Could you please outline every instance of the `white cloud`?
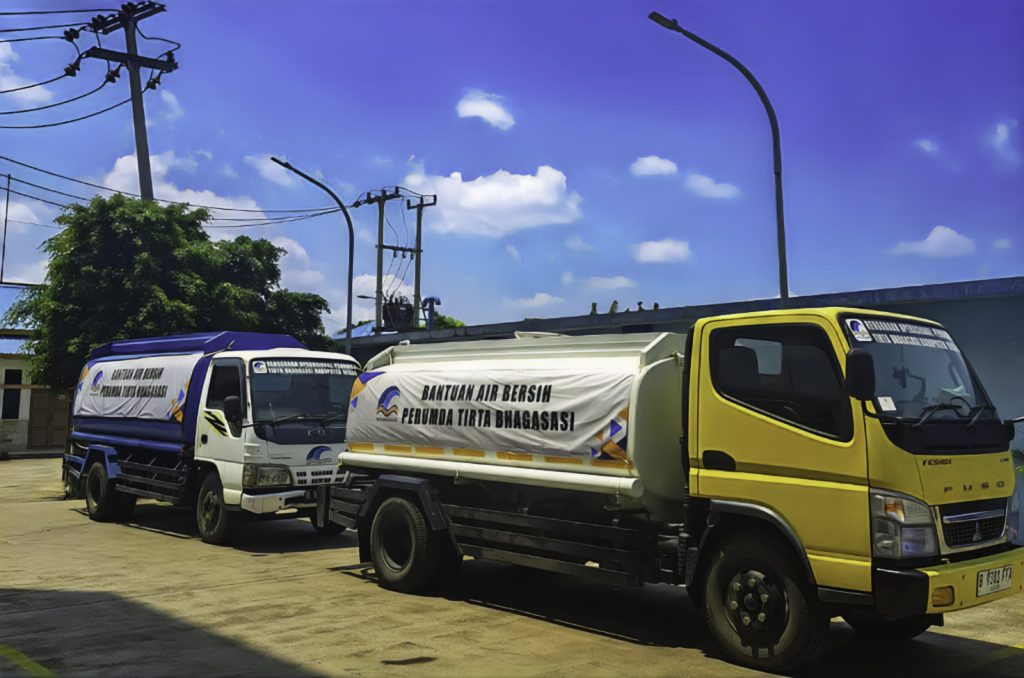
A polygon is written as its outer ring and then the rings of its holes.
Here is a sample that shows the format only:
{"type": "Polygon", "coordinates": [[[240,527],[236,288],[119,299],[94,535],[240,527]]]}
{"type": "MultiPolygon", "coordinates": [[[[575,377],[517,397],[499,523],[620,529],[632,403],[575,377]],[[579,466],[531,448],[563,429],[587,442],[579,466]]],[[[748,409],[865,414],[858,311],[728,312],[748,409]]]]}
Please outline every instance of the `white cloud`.
{"type": "Polygon", "coordinates": [[[5,217],[8,222],[8,233],[13,234],[23,234],[36,227],[31,224],[50,224],[56,213],[43,205],[38,203],[34,209],[27,204],[12,198],[3,211],[7,211],[5,217]]]}
{"type": "Polygon", "coordinates": [[[511,113],[501,104],[502,97],[492,93],[488,93],[478,90],[471,90],[457,104],[456,108],[459,118],[475,117],[480,118],[492,126],[502,130],[508,130],[515,124],[515,120],[511,113]]]}
{"type": "Polygon", "coordinates": [[[13,266],[8,269],[5,275],[5,283],[16,283],[41,284],[44,280],[47,273],[49,258],[43,257],[31,263],[13,266]]]}
{"type": "Polygon", "coordinates": [[[913,144],[917,149],[927,154],[932,155],[938,154],[939,150],[937,142],[930,139],[922,138],[914,141],[913,144]]]}
{"type": "Polygon", "coordinates": [[[585,252],[593,250],[593,247],[582,239],[579,235],[573,235],[566,239],[566,245],[570,250],[578,252],[585,252]]]}
{"type": "Polygon", "coordinates": [[[237,178],[238,176],[237,170],[229,163],[225,162],[221,168],[220,173],[230,178],[237,178]]]}
{"type": "Polygon", "coordinates": [[[1007,238],[1001,238],[994,241],[992,245],[993,249],[1000,250],[1005,250],[1010,249],[1011,245],[1011,241],[1007,238]]]}
{"type": "Polygon", "coordinates": [[[505,247],[506,252],[514,261],[519,262],[521,261],[521,255],[517,248],[511,244],[507,244],[505,247]]]}
{"type": "Polygon", "coordinates": [[[170,90],[164,89],[160,89],[160,98],[163,103],[165,108],[161,115],[163,119],[169,121],[177,119],[181,117],[185,114],[185,110],[181,105],[176,96],[170,90]]]}
{"type": "Polygon", "coordinates": [[[539,292],[530,297],[526,298],[512,299],[507,298],[504,300],[506,304],[519,308],[528,309],[536,309],[561,304],[565,301],[561,298],[545,292],[539,292]]]}
{"type": "Polygon", "coordinates": [[[313,288],[319,289],[326,283],[323,273],[314,267],[307,250],[299,243],[293,239],[281,236],[270,239],[273,244],[286,250],[286,254],[281,258],[280,263],[282,278],[282,285],[287,288],[306,290],[313,288]]]}
{"type": "Polygon", "coordinates": [[[256,169],[259,174],[263,179],[284,187],[290,187],[295,185],[296,181],[293,175],[287,170],[271,160],[271,156],[268,153],[263,155],[248,155],[243,158],[245,162],[256,169]]]}
{"type": "Polygon", "coordinates": [[[208,161],[210,161],[214,158],[212,152],[206,149],[199,149],[195,151],[195,154],[203,158],[208,161]]]}
{"type": "Polygon", "coordinates": [[[571,285],[574,281],[574,275],[570,272],[564,272],[561,277],[561,283],[564,285],[571,285]]]}
{"type": "Polygon", "coordinates": [[[640,263],[668,263],[688,261],[691,257],[692,253],[688,242],[668,238],[655,241],[645,241],[631,246],[634,260],[640,263]]]}
{"type": "Polygon", "coordinates": [[[710,177],[692,172],[687,174],[685,181],[686,188],[700,197],[716,199],[730,199],[738,197],[741,193],[738,187],[729,183],[721,182],[717,182],[710,177]]]}
{"type": "Polygon", "coordinates": [[[613,289],[628,288],[635,287],[637,283],[633,280],[625,276],[618,275],[616,276],[608,277],[594,276],[587,279],[587,286],[592,289],[608,290],[613,289]]]}
{"type": "MultiPolygon", "coordinates": [[[[189,171],[195,168],[195,161],[188,158],[178,158],[172,150],[158,155],[151,155],[150,161],[153,181],[154,197],[160,200],[233,209],[260,210],[260,206],[252,198],[245,196],[232,197],[219,195],[210,190],[181,188],[168,180],[167,175],[171,168],[189,171]]],[[[120,191],[137,194],[139,189],[136,154],[120,156],[115,162],[113,169],[100,180],[101,184],[120,191]]],[[[238,234],[230,229],[217,229],[210,232],[216,238],[233,237],[238,234]]],[[[238,218],[240,214],[236,212],[220,212],[215,209],[210,211],[212,216],[238,218]]],[[[264,219],[266,215],[261,212],[241,213],[242,216],[251,217],[254,221],[264,219]]]]}
{"type": "Polygon", "coordinates": [[[1018,124],[1018,120],[1007,120],[997,123],[994,127],[988,138],[988,143],[998,156],[1005,161],[1012,164],[1017,164],[1020,160],[1020,156],[1014,145],[1014,138],[1015,130],[1018,124]]]}
{"type": "Polygon", "coordinates": [[[667,175],[677,174],[678,170],[676,163],[671,160],[654,155],[640,157],[630,165],[630,172],[635,176],[644,176],[667,175]]]}
{"type": "Polygon", "coordinates": [[[538,166],[536,174],[516,174],[503,170],[465,182],[459,171],[446,176],[427,175],[422,165],[415,165],[402,183],[414,190],[427,194],[438,194],[437,215],[431,211],[426,219],[429,228],[437,232],[498,238],[526,229],[573,222],[581,216],[580,204],[583,200],[577,192],[567,190],[567,179],[564,173],[547,165],[538,166]]]}
{"type": "MultiPolygon", "coordinates": [[[[14,89],[31,84],[34,81],[15,74],[13,64],[19,62],[19,56],[9,43],[0,43],[0,90],[14,89]]],[[[53,92],[44,86],[26,89],[1,96],[4,102],[11,101],[21,104],[45,104],[54,98],[53,92]]]]}
{"type": "Polygon", "coordinates": [[[975,243],[969,238],[948,227],[940,225],[934,227],[925,239],[918,241],[901,241],[889,250],[889,254],[896,255],[912,254],[928,257],[949,257],[969,255],[975,251],[975,243]]]}

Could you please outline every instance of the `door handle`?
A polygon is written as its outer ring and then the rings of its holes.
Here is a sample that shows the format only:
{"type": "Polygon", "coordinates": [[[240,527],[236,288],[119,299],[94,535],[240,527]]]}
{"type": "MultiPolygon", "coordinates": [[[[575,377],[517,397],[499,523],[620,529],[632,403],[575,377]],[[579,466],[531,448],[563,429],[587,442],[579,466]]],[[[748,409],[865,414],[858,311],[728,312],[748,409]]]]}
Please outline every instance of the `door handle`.
{"type": "Polygon", "coordinates": [[[202,434],[200,438],[200,444],[205,444],[208,442],[208,438],[207,434],[202,434]]]}
{"type": "Polygon", "coordinates": [[[704,469],[727,471],[731,472],[736,470],[736,463],[734,458],[726,452],[719,450],[705,450],[702,454],[702,461],[704,469]]]}

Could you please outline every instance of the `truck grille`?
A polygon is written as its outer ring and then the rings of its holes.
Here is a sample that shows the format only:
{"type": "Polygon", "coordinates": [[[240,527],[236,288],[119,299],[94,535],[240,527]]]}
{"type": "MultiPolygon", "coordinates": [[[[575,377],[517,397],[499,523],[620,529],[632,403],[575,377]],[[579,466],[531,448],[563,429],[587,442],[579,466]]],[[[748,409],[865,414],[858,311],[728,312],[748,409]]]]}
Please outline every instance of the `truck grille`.
{"type": "Polygon", "coordinates": [[[979,545],[999,539],[1004,533],[1006,518],[1007,499],[997,499],[962,503],[940,507],[943,535],[946,546],[952,548],[959,548],[979,545]]]}
{"type": "Polygon", "coordinates": [[[296,485],[301,486],[329,483],[333,482],[335,470],[332,466],[331,468],[312,470],[299,470],[295,472],[296,480],[296,485]]]}

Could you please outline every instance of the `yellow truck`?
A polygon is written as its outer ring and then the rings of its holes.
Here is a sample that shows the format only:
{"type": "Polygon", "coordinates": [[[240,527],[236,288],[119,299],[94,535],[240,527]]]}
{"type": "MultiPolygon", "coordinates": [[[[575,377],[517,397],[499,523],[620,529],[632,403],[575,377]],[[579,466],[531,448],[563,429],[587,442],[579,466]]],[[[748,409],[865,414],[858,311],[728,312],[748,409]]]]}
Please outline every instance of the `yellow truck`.
{"type": "Polygon", "coordinates": [[[834,617],[841,616],[857,631],[888,642],[908,639],[943,621],[943,614],[997,601],[1024,590],[1024,549],[1010,544],[1018,518],[1010,445],[1014,424],[1001,419],[953,337],[937,323],[924,319],[852,308],[817,308],[704,317],[688,333],[570,336],[526,334],[507,340],[393,346],[370,360],[352,390],[346,448],[338,457],[347,479],[320,493],[319,519],[358,529],[361,559],[372,562],[381,586],[413,592],[452,578],[467,556],[593,578],[617,586],[664,582],[686,587],[728,659],[768,671],[788,671],[810,660],[834,617]]]}

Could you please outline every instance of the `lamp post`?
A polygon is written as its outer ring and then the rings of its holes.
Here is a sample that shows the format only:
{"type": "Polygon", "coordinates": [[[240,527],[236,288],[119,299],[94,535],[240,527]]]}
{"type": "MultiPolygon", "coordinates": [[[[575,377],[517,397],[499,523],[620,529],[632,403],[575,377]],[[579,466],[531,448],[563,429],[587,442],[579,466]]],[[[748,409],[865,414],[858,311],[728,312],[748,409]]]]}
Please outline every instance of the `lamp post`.
{"type": "Polygon", "coordinates": [[[336,202],[344,216],[348,229],[349,237],[348,264],[347,304],[345,352],[351,356],[352,344],[353,276],[354,256],[354,243],[355,239],[353,222],[344,203],[328,186],[293,166],[288,162],[271,156],[272,161],[301,177],[325,191],[336,202]]]}
{"type": "Polygon", "coordinates": [[[752,86],[761,100],[767,114],[771,129],[773,148],[773,161],[775,184],[775,196],[780,297],[782,308],[787,307],[789,300],[788,273],[786,251],[782,185],[782,166],[779,128],[776,113],[764,89],[751,72],[737,59],[727,52],[680,26],[675,19],[669,19],[657,12],[653,12],[648,16],[654,22],[669,30],[679,33],[728,62],[740,72],[752,86]]]}

